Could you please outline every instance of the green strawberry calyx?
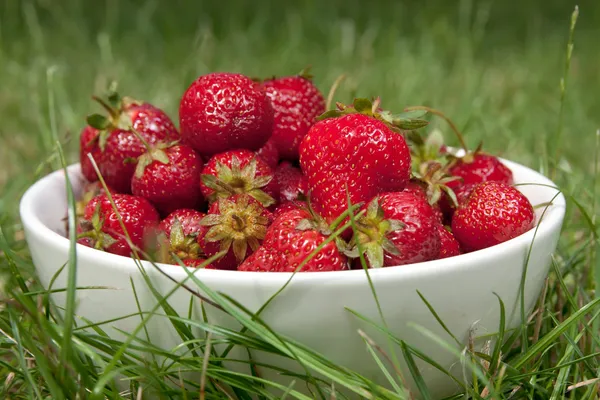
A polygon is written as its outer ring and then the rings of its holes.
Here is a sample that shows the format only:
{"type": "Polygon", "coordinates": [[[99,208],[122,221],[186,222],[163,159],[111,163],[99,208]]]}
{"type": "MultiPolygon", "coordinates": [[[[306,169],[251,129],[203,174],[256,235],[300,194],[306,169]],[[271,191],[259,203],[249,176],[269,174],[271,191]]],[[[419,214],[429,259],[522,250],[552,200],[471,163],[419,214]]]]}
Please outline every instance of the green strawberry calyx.
{"type": "Polygon", "coordinates": [[[100,203],[98,203],[90,220],[82,219],[80,221],[81,232],[77,234],[77,239],[88,239],[94,249],[101,250],[105,250],[116,243],[117,243],[117,240],[107,233],[102,230],[104,221],[100,214],[100,203]]]}
{"type": "Polygon", "coordinates": [[[239,159],[233,154],[230,167],[221,162],[217,162],[216,169],[216,175],[208,174],[202,174],[201,179],[202,183],[214,191],[207,197],[211,203],[219,199],[225,199],[233,195],[245,193],[251,196],[258,201],[264,206],[267,207],[275,203],[275,199],[262,190],[267,185],[271,182],[274,177],[273,175],[257,176],[257,161],[255,157],[250,160],[243,168],[239,159]]]}
{"type": "Polygon", "coordinates": [[[384,266],[384,254],[387,253],[397,256],[401,255],[399,250],[387,236],[392,232],[403,229],[404,223],[398,220],[391,219],[387,219],[377,197],[368,204],[366,213],[361,217],[356,220],[356,226],[355,235],[349,245],[349,250],[345,251],[346,255],[351,258],[358,258],[362,252],[368,260],[372,268],[380,268],[384,266]]]}
{"type": "Polygon", "coordinates": [[[380,99],[377,97],[374,101],[364,98],[355,98],[352,105],[345,105],[341,103],[336,103],[336,108],[325,112],[318,117],[317,120],[340,117],[344,115],[360,113],[375,118],[387,124],[393,130],[397,132],[420,129],[428,125],[429,121],[422,119],[428,112],[424,110],[405,111],[399,114],[394,114],[380,108],[380,99]]]}

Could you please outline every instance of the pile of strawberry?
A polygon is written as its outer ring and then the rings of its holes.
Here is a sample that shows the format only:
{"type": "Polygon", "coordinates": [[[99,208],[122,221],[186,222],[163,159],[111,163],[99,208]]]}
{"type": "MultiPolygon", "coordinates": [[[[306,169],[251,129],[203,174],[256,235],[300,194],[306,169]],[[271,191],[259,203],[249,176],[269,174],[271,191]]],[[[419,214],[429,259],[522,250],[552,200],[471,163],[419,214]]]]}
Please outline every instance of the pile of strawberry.
{"type": "Polygon", "coordinates": [[[420,106],[396,115],[382,109],[378,100],[355,99],[352,105],[337,104],[335,109],[326,112],[324,99],[307,74],[257,81],[237,73],[212,73],[199,77],[183,94],[179,109],[180,131],[160,108],[118,95],[113,87],[104,98],[94,97],[106,112],[89,116],[80,138],[81,171],[88,182],[78,203],[77,243],[123,256],[138,256],[160,262],[217,269],[247,271],[325,271],[394,266],[432,260],[483,249],[516,237],[531,229],[535,221],[533,206],[513,185],[513,174],[497,158],[478,149],[459,156],[447,149],[435,133],[425,138],[418,132],[429,123],[422,117],[435,111],[420,106]]]}

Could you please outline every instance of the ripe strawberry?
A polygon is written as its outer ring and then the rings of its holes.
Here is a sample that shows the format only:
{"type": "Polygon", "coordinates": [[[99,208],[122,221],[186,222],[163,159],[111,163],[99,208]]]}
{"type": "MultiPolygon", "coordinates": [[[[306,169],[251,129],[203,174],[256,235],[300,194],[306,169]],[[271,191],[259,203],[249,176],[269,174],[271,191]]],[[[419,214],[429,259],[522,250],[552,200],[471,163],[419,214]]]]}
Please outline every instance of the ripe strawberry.
{"type": "Polygon", "coordinates": [[[283,161],[277,168],[275,171],[275,179],[279,186],[281,200],[292,201],[306,196],[308,193],[308,183],[306,178],[300,169],[295,167],[289,161],[283,161]]]}
{"type": "Polygon", "coordinates": [[[450,186],[453,188],[459,186],[461,183],[465,185],[471,185],[489,181],[494,181],[503,183],[509,185],[513,184],[513,175],[511,170],[503,164],[497,157],[476,151],[475,153],[469,153],[461,158],[457,159],[455,164],[449,169],[450,175],[462,178],[462,181],[455,181],[450,186]]]}
{"type": "Polygon", "coordinates": [[[372,200],[367,206],[365,215],[356,221],[356,235],[352,242],[353,248],[349,254],[353,257],[357,257],[360,250],[365,252],[369,267],[375,268],[408,264],[432,260],[438,257],[440,249],[440,240],[437,228],[439,222],[432,208],[425,198],[409,192],[393,192],[383,194],[372,200]],[[359,250],[358,243],[362,244],[359,250]]]}
{"type": "Polygon", "coordinates": [[[247,194],[238,194],[226,199],[220,199],[212,204],[206,216],[199,222],[202,226],[198,238],[198,242],[208,258],[222,251],[227,252],[211,264],[219,269],[235,269],[251,254],[258,249],[265,236],[268,226],[272,221],[272,214],[267,210],[256,200],[247,194]]]}
{"type": "Polygon", "coordinates": [[[316,117],[322,114],[325,110],[325,102],[323,96],[311,80],[311,76],[303,71],[299,75],[284,77],[268,80],[262,84],[274,108],[273,139],[281,158],[289,160],[299,160],[299,145],[311,126],[316,122],[316,117]]]}
{"type": "Polygon", "coordinates": [[[182,138],[202,155],[212,155],[239,148],[257,150],[263,146],[272,134],[273,122],[273,109],[268,98],[260,85],[244,75],[231,73],[212,73],[200,77],[190,85],[182,97],[179,110],[180,125],[182,138]]]}
{"type": "Polygon", "coordinates": [[[267,207],[276,203],[279,199],[279,188],[275,179],[273,170],[261,159],[249,150],[232,150],[213,156],[206,164],[202,170],[200,188],[203,196],[211,203],[220,198],[227,198],[236,194],[246,193],[253,197],[267,207]]]}
{"type": "Polygon", "coordinates": [[[287,266],[285,257],[282,253],[271,248],[268,248],[261,246],[238,267],[238,271],[257,272],[278,272],[285,271],[287,266]]]}
{"type": "MultiPolygon", "coordinates": [[[[408,183],[403,192],[411,193],[421,198],[426,201],[430,202],[425,184],[420,181],[416,179],[411,179],[408,183]]],[[[438,202],[431,205],[438,221],[441,223],[443,220],[443,215],[438,202]]]]}
{"type": "Polygon", "coordinates": [[[352,107],[338,105],[338,109],[327,112],[320,118],[326,118],[312,126],[300,145],[300,163],[303,172],[307,177],[314,209],[331,222],[348,208],[346,185],[352,204],[368,201],[378,194],[388,191],[402,191],[409,180],[411,164],[409,149],[399,128],[406,129],[410,127],[416,128],[425,125],[427,121],[415,120],[398,116],[392,116],[387,112],[378,112],[378,101],[374,104],[365,99],[356,99],[352,107]]]}
{"type": "MultiPolygon", "coordinates": [[[[82,193],[79,199],[76,204],[76,212],[78,217],[83,217],[85,209],[87,205],[93,198],[97,196],[106,193],[103,187],[99,181],[95,181],[86,183],[82,189],[82,193]]],[[[108,190],[112,195],[116,193],[112,188],[107,186],[108,190]]]]}
{"type": "Polygon", "coordinates": [[[106,194],[102,194],[93,198],[87,205],[85,209],[83,219],[79,221],[77,232],[78,236],[78,243],[97,249],[124,256],[129,256],[131,250],[119,220],[119,216],[133,245],[138,248],[142,248],[145,240],[145,235],[159,223],[159,215],[151,203],[141,197],[123,194],[113,194],[112,198],[115,204],[116,212],[106,194]]]}
{"type": "Polygon", "coordinates": [[[178,264],[178,259],[182,261],[184,265],[197,267],[205,261],[204,254],[198,242],[197,238],[201,228],[200,222],[205,215],[204,213],[191,209],[177,209],[160,222],[154,236],[147,238],[147,248],[151,248],[151,252],[154,253],[156,260],[163,263],[178,264]]]}
{"type": "Polygon", "coordinates": [[[279,154],[277,149],[272,139],[269,139],[266,144],[257,151],[256,155],[262,159],[268,166],[274,170],[276,169],[279,162],[279,154]]]}
{"type": "Polygon", "coordinates": [[[98,143],[99,135],[100,131],[88,125],[86,125],[83,129],[80,135],[80,163],[83,176],[90,182],[98,181],[98,176],[88,155],[90,152],[96,162],[100,163],[102,152],[98,143]]]}
{"type": "Polygon", "coordinates": [[[441,259],[459,255],[461,254],[460,249],[460,245],[452,233],[442,225],[440,223],[437,228],[440,239],[440,249],[438,259],[441,259]]]}
{"type": "Polygon", "coordinates": [[[514,187],[498,182],[491,181],[477,185],[465,201],[460,204],[452,219],[452,231],[464,251],[474,251],[486,248],[501,243],[518,236],[529,230],[534,226],[535,218],[533,207],[527,198],[514,187]]]}
{"type": "MultiPolygon", "coordinates": [[[[171,120],[162,110],[147,103],[143,103],[127,98],[122,98],[114,92],[108,96],[108,101],[94,97],[108,113],[108,117],[97,114],[91,115],[87,120],[89,125],[98,131],[96,136],[92,137],[91,131],[86,129],[82,134],[81,143],[87,142],[81,150],[81,159],[89,152],[95,157],[100,171],[106,183],[121,193],[130,193],[131,187],[131,179],[134,173],[137,160],[146,150],[143,140],[149,144],[154,145],[161,141],[173,141],[178,139],[179,135],[171,120]]],[[[86,177],[91,178],[91,164],[82,162],[82,170],[86,177]]]]}
{"type": "Polygon", "coordinates": [[[305,202],[297,200],[292,200],[294,201],[286,201],[281,203],[274,208],[273,213],[273,220],[277,219],[280,215],[288,211],[293,210],[304,208],[307,208],[307,204],[305,202]]]}
{"type": "MultiPolygon", "coordinates": [[[[268,229],[263,246],[269,250],[282,255],[285,260],[277,261],[280,256],[262,254],[251,260],[248,265],[242,265],[239,270],[255,270],[252,265],[259,262],[256,258],[263,259],[270,256],[274,261],[269,270],[280,272],[294,272],[307,257],[329,237],[330,233],[322,221],[305,209],[294,209],[279,215],[279,216],[268,229]]],[[[302,267],[301,272],[331,271],[348,269],[348,259],[338,248],[338,240],[333,240],[328,243],[302,267]]]]}
{"type": "Polygon", "coordinates": [[[162,215],[166,215],[175,210],[182,208],[198,208],[202,203],[202,197],[199,185],[203,163],[200,157],[190,146],[182,145],[167,146],[163,145],[158,145],[140,156],[134,175],[131,181],[131,190],[132,194],[144,197],[150,201],[162,215]]]}

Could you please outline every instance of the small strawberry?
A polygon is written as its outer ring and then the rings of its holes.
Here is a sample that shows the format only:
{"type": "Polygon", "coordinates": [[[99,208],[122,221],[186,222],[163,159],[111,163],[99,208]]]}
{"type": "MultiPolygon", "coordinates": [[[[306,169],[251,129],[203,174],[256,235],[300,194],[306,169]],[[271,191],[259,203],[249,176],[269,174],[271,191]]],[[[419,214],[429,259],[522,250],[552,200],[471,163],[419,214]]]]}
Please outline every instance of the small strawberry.
{"type": "Polygon", "coordinates": [[[159,145],[152,148],[139,157],[136,169],[131,181],[131,190],[132,194],[144,197],[150,201],[162,215],[167,215],[174,210],[182,208],[198,208],[202,203],[202,197],[199,185],[203,163],[200,157],[190,146],[182,145],[159,145]]]}
{"type": "MultiPolygon", "coordinates": [[[[126,97],[122,98],[114,91],[109,94],[107,101],[94,96],[94,99],[100,103],[108,113],[108,117],[97,114],[92,115],[87,118],[88,124],[99,132],[93,139],[89,130],[84,130],[85,138],[91,137],[81,152],[82,159],[89,152],[95,157],[100,171],[106,183],[121,193],[130,193],[131,187],[131,179],[134,173],[137,160],[146,150],[144,141],[153,146],[161,141],[174,141],[180,137],[170,118],[160,109],[150,104],[136,101],[126,97]]],[[[82,162],[82,169],[86,177],[91,174],[91,164],[82,162]]],[[[80,141],[84,142],[83,136],[80,141]]]]}
{"type": "Polygon", "coordinates": [[[272,214],[261,205],[257,200],[246,194],[238,194],[226,199],[220,199],[212,204],[207,214],[201,221],[202,228],[198,237],[198,242],[208,258],[214,256],[221,252],[227,252],[212,264],[219,269],[235,269],[251,254],[258,249],[264,238],[268,227],[272,221],[272,214]]]}
{"type": "Polygon", "coordinates": [[[425,198],[409,192],[394,192],[380,195],[371,201],[366,207],[366,214],[356,221],[356,233],[352,242],[353,248],[348,254],[356,258],[361,250],[365,252],[367,261],[369,266],[375,268],[408,264],[432,260],[438,257],[440,249],[440,240],[437,228],[439,222],[432,208],[425,198]]]}
{"type": "Polygon", "coordinates": [[[272,139],[269,139],[266,144],[257,151],[256,154],[259,157],[270,167],[274,170],[276,169],[279,162],[279,154],[277,149],[272,139]]]}
{"type": "Polygon", "coordinates": [[[468,198],[460,204],[452,219],[452,231],[464,251],[474,251],[482,249],[507,241],[524,233],[534,227],[535,217],[533,207],[527,198],[515,188],[503,183],[490,181],[482,183],[474,187],[468,198]]]}
{"type": "Polygon", "coordinates": [[[279,199],[279,188],[274,177],[274,172],[264,161],[248,150],[231,150],[214,156],[208,161],[202,170],[200,188],[203,196],[211,203],[219,199],[227,198],[236,194],[246,193],[253,197],[267,207],[276,203],[279,199]]]}
{"type": "Polygon", "coordinates": [[[180,125],[182,138],[202,155],[212,155],[239,148],[244,148],[255,151],[261,148],[271,136],[273,125],[273,109],[266,94],[259,84],[244,75],[231,73],[212,73],[200,77],[190,85],[182,97],[179,110],[180,125]]]}
{"type": "Polygon", "coordinates": [[[282,253],[271,248],[268,248],[261,246],[238,267],[238,271],[257,272],[278,272],[285,271],[287,267],[286,263],[287,261],[285,257],[282,253]]]}
{"type": "Polygon", "coordinates": [[[275,179],[279,186],[281,200],[292,201],[304,197],[308,194],[308,183],[306,178],[300,169],[295,167],[289,161],[283,161],[277,168],[275,171],[275,179]]]}
{"type": "Polygon", "coordinates": [[[460,158],[456,159],[456,161],[449,170],[450,175],[462,178],[460,181],[456,181],[450,186],[454,188],[461,184],[468,185],[472,185],[490,181],[500,182],[510,186],[513,182],[513,176],[512,171],[501,162],[497,157],[477,151],[474,153],[470,153],[460,158]]]}
{"type": "MultiPolygon", "coordinates": [[[[294,272],[309,255],[327,240],[330,234],[328,227],[323,225],[323,221],[306,209],[294,209],[279,215],[268,230],[263,246],[271,251],[281,254],[285,258],[285,262],[275,262],[270,270],[277,272],[294,272]]],[[[301,271],[306,272],[331,271],[348,269],[348,258],[337,248],[340,244],[339,240],[333,240],[328,243],[313,257],[304,265],[301,271]]],[[[241,266],[241,270],[251,270],[251,264],[258,262],[252,259],[249,266],[241,266]]],[[[259,255],[257,257],[271,257],[276,261],[279,256],[259,255]]]]}
{"type": "Polygon", "coordinates": [[[312,126],[300,145],[300,165],[307,178],[314,208],[329,221],[333,221],[348,208],[347,192],[352,204],[368,201],[380,193],[403,190],[409,180],[411,164],[409,149],[400,129],[414,129],[426,125],[426,121],[415,119],[401,115],[393,117],[389,112],[379,111],[378,100],[374,104],[365,99],[356,99],[352,107],[348,107],[338,104],[338,110],[329,111],[321,116],[321,120],[312,126]]]}
{"type": "Polygon", "coordinates": [[[98,181],[98,176],[88,155],[90,153],[97,163],[101,163],[101,158],[102,152],[98,143],[100,131],[86,124],[80,135],[80,163],[83,176],[90,182],[98,181]]]}
{"type": "Polygon", "coordinates": [[[159,222],[159,215],[151,203],[141,197],[123,194],[112,194],[112,198],[115,204],[115,210],[106,194],[102,194],[93,198],[86,206],[83,217],[79,222],[77,231],[78,235],[78,243],[97,249],[128,257],[132,250],[127,241],[127,236],[124,231],[119,220],[121,220],[133,245],[138,248],[143,248],[146,234],[157,226],[159,222]]]}
{"type": "Polygon", "coordinates": [[[440,239],[440,249],[438,259],[441,259],[459,255],[461,254],[460,249],[460,245],[452,233],[441,224],[437,228],[440,239]]]}
{"type": "Polygon", "coordinates": [[[311,126],[316,122],[316,117],[325,112],[325,101],[319,90],[312,82],[307,70],[297,75],[271,79],[262,83],[274,109],[273,140],[281,158],[289,160],[299,160],[299,145],[311,126]]]}

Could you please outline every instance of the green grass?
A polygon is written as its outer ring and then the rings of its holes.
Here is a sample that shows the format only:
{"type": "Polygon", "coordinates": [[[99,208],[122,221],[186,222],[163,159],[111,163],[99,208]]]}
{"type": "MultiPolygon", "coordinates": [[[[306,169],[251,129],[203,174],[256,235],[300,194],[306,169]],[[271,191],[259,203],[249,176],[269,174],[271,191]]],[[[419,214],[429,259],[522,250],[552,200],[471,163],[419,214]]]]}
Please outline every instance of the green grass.
{"type": "MultiPolygon", "coordinates": [[[[325,92],[341,73],[348,74],[335,99],[349,102],[354,95],[380,96],[386,109],[425,104],[442,110],[455,121],[473,148],[482,140],[486,149],[553,176],[569,199],[567,217],[546,290],[523,332],[500,332],[505,340],[486,356],[467,352],[476,382],[463,390],[471,398],[597,399],[600,353],[595,287],[600,278],[596,219],[600,114],[600,54],[597,50],[599,6],[582,3],[563,103],[560,82],[564,74],[570,16],[574,5],[559,1],[547,2],[521,1],[518,8],[498,2],[391,2],[332,1],[322,5],[304,0],[285,7],[281,2],[146,2],[109,0],[102,2],[8,0],[0,5],[0,273],[4,284],[0,316],[0,398],[32,398],[136,398],[137,392],[162,394],[163,398],[197,398],[202,390],[206,398],[249,398],[247,393],[273,398],[303,398],[294,390],[307,381],[327,399],[332,385],[375,398],[398,398],[403,391],[382,388],[274,332],[228,298],[206,291],[211,299],[237,318],[245,329],[240,333],[164,311],[192,350],[183,356],[171,354],[137,338],[124,343],[109,339],[99,326],[92,333],[73,328],[54,313],[37,283],[17,213],[18,200],[25,189],[40,176],[61,166],[60,141],[67,164],[77,160],[78,136],[86,115],[96,110],[89,96],[102,90],[110,79],[118,79],[121,91],[164,107],[176,121],[179,96],[197,75],[216,70],[238,71],[253,76],[291,74],[311,64],[317,85],[325,92]],[[214,342],[241,345],[298,360],[306,369],[294,387],[273,395],[264,389],[272,385],[249,373],[240,375],[225,369],[211,341],[193,337],[192,327],[211,333],[214,342]],[[117,371],[131,378],[131,395],[120,394],[112,379],[117,371]],[[202,371],[204,384],[187,380],[187,389],[181,389],[179,371],[202,371]],[[168,359],[168,363],[139,362],[138,349],[168,359]],[[323,384],[314,380],[316,371],[327,377],[323,384]]],[[[424,355],[390,333],[391,340],[398,344],[396,355],[410,363],[424,355]]],[[[422,381],[414,395],[427,398],[427,387],[422,381]]],[[[365,339],[372,353],[385,361],[379,349],[365,339]]],[[[203,285],[190,276],[190,285],[203,285]]],[[[414,379],[419,382],[418,370],[412,369],[414,379]]],[[[445,124],[438,126],[451,137],[445,124]]]]}

